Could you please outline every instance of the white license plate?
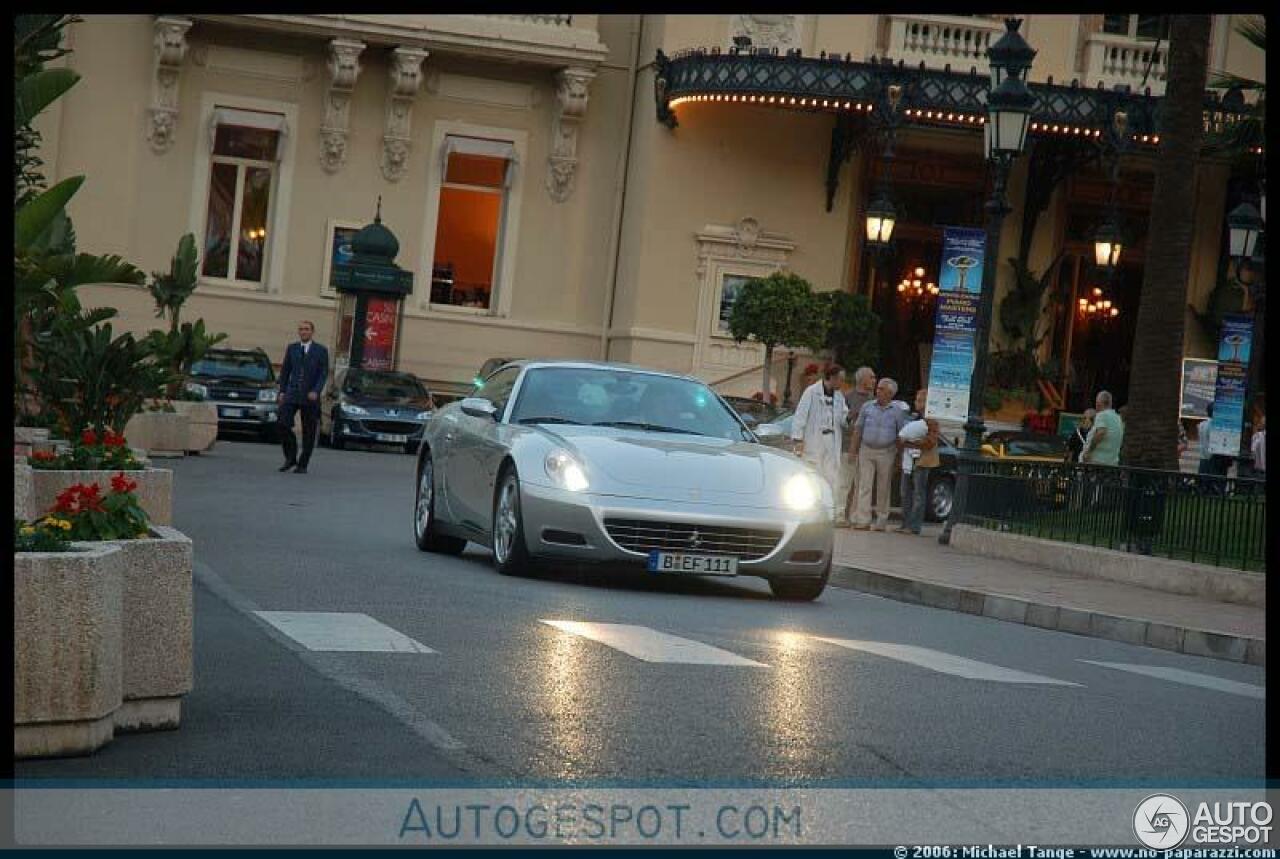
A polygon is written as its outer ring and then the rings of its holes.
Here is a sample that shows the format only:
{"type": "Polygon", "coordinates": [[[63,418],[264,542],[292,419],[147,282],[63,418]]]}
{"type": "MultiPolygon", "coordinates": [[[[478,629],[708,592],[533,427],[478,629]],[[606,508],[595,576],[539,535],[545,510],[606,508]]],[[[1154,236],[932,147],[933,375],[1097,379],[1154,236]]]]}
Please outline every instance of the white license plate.
{"type": "Polygon", "coordinates": [[[378,433],[376,436],[377,441],[387,443],[397,443],[402,444],[408,441],[408,435],[378,433]]]}
{"type": "Polygon", "coordinates": [[[680,573],[698,575],[719,575],[732,576],[737,575],[738,558],[734,556],[675,553],[655,551],[649,553],[647,568],[650,572],[661,573],[680,573]]]}
{"type": "Polygon", "coordinates": [[[247,410],[242,408],[231,408],[223,407],[219,409],[219,417],[236,418],[242,417],[246,414],[247,410]]]}

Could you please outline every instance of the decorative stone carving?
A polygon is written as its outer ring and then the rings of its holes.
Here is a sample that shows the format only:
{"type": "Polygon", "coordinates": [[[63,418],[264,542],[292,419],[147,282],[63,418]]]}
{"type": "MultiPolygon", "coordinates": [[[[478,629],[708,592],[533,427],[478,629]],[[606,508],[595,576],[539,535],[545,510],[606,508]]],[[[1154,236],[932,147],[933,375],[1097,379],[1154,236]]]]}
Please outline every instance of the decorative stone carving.
{"type": "Polygon", "coordinates": [[[802,47],[801,41],[802,17],[797,15],[766,15],[736,14],[731,16],[730,37],[747,36],[752,40],[752,48],[777,48],[780,53],[802,47]]]}
{"type": "Polygon", "coordinates": [[[153,46],[155,58],[151,105],[148,111],[148,124],[146,136],[153,150],[159,155],[167,151],[173,142],[178,114],[178,88],[181,66],[188,47],[186,35],[193,22],[186,18],[160,16],[155,19],[153,46]]]}
{"type": "Polygon", "coordinates": [[[321,154],[321,164],[326,171],[332,173],[338,171],[345,163],[350,101],[355,84],[361,70],[358,58],[367,45],[360,41],[336,38],[330,41],[327,65],[329,80],[329,85],[325,94],[324,111],[320,132],[322,141],[321,154]]]}
{"type": "Polygon", "coordinates": [[[381,163],[382,174],[389,181],[398,181],[406,174],[412,141],[411,126],[411,113],[412,105],[423,79],[422,64],[429,54],[425,50],[398,46],[392,53],[392,62],[390,68],[391,85],[388,97],[381,163]]]}
{"type": "Polygon", "coordinates": [[[558,109],[553,120],[552,141],[547,180],[547,188],[554,201],[563,203],[571,195],[575,182],[577,160],[577,144],[579,128],[588,103],[588,88],[596,73],[583,68],[572,67],[561,70],[556,76],[556,90],[558,109]]]}

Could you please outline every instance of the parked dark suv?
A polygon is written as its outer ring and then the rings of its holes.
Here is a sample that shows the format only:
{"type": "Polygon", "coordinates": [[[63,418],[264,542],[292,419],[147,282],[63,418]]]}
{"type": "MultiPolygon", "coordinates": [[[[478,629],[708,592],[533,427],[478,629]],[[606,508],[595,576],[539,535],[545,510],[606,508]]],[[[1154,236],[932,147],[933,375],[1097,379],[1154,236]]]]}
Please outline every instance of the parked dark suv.
{"type": "Polygon", "coordinates": [[[202,359],[193,363],[186,384],[187,389],[217,405],[219,431],[254,432],[267,441],[275,440],[277,414],[277,385],[269,356],[260,348],[245,349],[216,347],[209,350],[202,359]]]}

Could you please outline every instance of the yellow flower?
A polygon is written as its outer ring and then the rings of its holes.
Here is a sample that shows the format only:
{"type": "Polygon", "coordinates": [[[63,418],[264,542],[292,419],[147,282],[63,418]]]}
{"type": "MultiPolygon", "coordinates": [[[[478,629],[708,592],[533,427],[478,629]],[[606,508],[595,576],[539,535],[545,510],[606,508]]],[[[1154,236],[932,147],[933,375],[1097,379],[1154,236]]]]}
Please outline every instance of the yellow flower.
{"type": "Polygon", "coordinates": [[[35,533],[34,527],[30,526],[24,526],[20,529],[20,533],[24,536],[29,536],[35,533]]]}
{"type": "Polygon", "coordinates": [[[67,531],[71,530],[72,526],[71,522],[64,520],[59,520],[58,524],[61,529],[67,531]]]}

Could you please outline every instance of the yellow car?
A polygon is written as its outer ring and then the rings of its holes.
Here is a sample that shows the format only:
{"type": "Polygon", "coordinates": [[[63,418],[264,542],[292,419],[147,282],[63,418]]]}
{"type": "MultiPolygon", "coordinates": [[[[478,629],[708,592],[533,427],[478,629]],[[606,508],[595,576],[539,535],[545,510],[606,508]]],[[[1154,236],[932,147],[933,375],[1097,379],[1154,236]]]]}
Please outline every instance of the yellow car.
{"type": "Polygon", "coordinates": [[[984,456],[1002,460],[1013,460],[1021,462],[1042,462],[1063,463],[1067,457],[1067,446],[1065,438],[1055,435],[1017,431],[997,431],[989,434],[983,442],[981,449],[984,456]]]}

